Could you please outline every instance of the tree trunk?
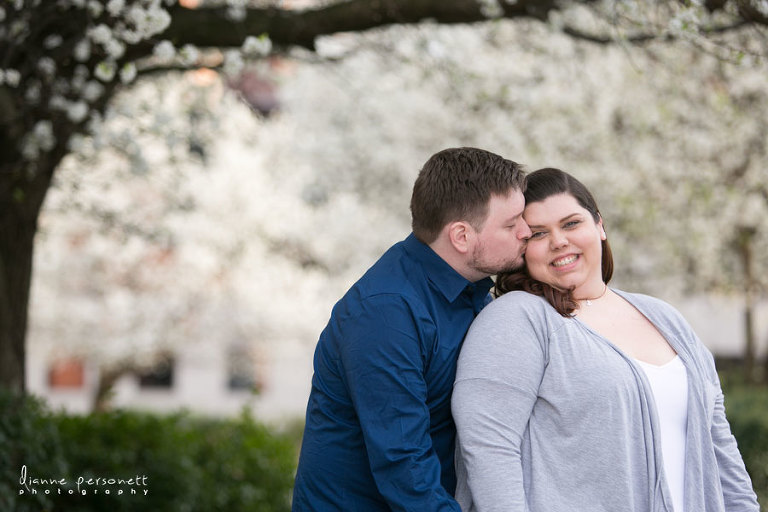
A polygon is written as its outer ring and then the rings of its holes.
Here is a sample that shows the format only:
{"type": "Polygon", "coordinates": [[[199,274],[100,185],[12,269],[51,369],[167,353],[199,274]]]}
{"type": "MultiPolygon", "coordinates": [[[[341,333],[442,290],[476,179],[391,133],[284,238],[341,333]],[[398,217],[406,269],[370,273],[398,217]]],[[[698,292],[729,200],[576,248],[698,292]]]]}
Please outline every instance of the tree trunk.
{"type": "Polygon", "coordinates": [[[37,227],[37,220],[53,171],[60,158],[49,158],[45,169],[40,168],[31,178],[24,170],[15,170],[0,176],[0,386],[16,391],[23,391],[25,387],[25,341],[32,270],[34,239],[37,227]]]}
{"type": "Polygon", "coordinates": [[[751,227],[741,227],[738,233],[738,247],[743,266],[745,298],[744,315],[745,342],[744,361],[744,371],[747,382],[754,382],[755,378],[755,338],[753,317],[754,305],[754,291],[756,287],[752,266],[752,249],[753,239],[756,233],[756,229],[751,227]]]}
{"type": "Polygon", "coordinates": [[[114,386],[119,379],[125,375],[136,372],[136,368],[128,362],[120,362],[113,365],[100,367],[98,385],[93,399],[92,412],[104,412],[111,409],[111,402],[114,386]]]}
{"type": "Polygon", "coordinates": [[[763,360],[761,370],[758,377],[758,382],[762,383],[763,385],[768,386],[768,345],[766,345],[765,350],[763,354],[763,360]]]}

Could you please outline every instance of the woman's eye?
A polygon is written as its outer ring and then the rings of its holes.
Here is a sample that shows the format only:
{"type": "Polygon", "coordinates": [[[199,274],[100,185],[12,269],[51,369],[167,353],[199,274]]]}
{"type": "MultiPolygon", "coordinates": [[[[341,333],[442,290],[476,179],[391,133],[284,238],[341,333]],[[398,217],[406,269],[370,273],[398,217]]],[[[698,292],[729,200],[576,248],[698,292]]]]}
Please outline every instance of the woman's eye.
{"type": "Polygon", "coordinates": [[[564,228],[572,228],[578,225],[580,221],[579,221],[573,220],[575,221],[570,221],[564,224],[564,228]]]}
{"type": "Polygon", "coordinates": [[[532,232],[530,239],[534,239],[541,238],[544,234],[544,232],[532,232]]]}

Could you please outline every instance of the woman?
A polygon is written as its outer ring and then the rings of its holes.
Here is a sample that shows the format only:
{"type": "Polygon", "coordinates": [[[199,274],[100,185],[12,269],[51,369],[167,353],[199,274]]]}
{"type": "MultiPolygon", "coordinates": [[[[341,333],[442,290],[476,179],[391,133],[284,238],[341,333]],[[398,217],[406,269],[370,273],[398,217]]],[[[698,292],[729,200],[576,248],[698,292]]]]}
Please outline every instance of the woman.
{"type": "Polygon", "coordinates": [[[584,185],[565,172],[549,168],[529,174],[524,217],[532,231],[525,255],[526,267],[518,272],[498,275],[496,287],[498,298],[482,311],[468,333],[460,355],[452,403],[457,430],[457,498],[465,511],[543,512],[759,511],[755,494],[725,416],[723,397],[711,355],[676,309],[657,299],[607,287],[614,266],[602,219],[594,199],[584,185]]]}

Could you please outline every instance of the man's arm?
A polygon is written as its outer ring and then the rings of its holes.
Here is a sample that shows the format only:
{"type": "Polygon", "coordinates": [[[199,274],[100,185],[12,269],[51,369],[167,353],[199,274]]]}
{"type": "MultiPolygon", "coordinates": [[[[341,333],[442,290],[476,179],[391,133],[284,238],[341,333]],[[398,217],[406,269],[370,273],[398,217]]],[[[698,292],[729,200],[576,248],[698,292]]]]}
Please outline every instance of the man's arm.
{"type": "Polygon", "coordinates": [[[393,511],[460,511],[458,504],[440,484],[441,469],[439,459],[433,448],[430,433],[430,414],[427,404],[427,386],[424,375],[425,357],[413,313],[401,297],[384,295],[364,300],[361,313],[344,321],[346,344],[341,354],[347,385],[363,431],[370,467],[380,493],[384,496],[393,511]]]}

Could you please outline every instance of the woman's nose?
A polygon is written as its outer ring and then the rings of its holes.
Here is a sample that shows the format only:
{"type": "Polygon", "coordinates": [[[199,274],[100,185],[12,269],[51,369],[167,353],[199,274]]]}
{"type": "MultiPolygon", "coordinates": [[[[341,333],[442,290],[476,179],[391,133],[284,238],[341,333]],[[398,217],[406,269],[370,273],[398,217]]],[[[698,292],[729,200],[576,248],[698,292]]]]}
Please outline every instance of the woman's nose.
{"type": "Polygon", "coordinates": [[[564,233],[557,231],[551,233],[550,240],[550,245],[552,249],[557,249],[568,245],[568,240],[564,233]]]}

